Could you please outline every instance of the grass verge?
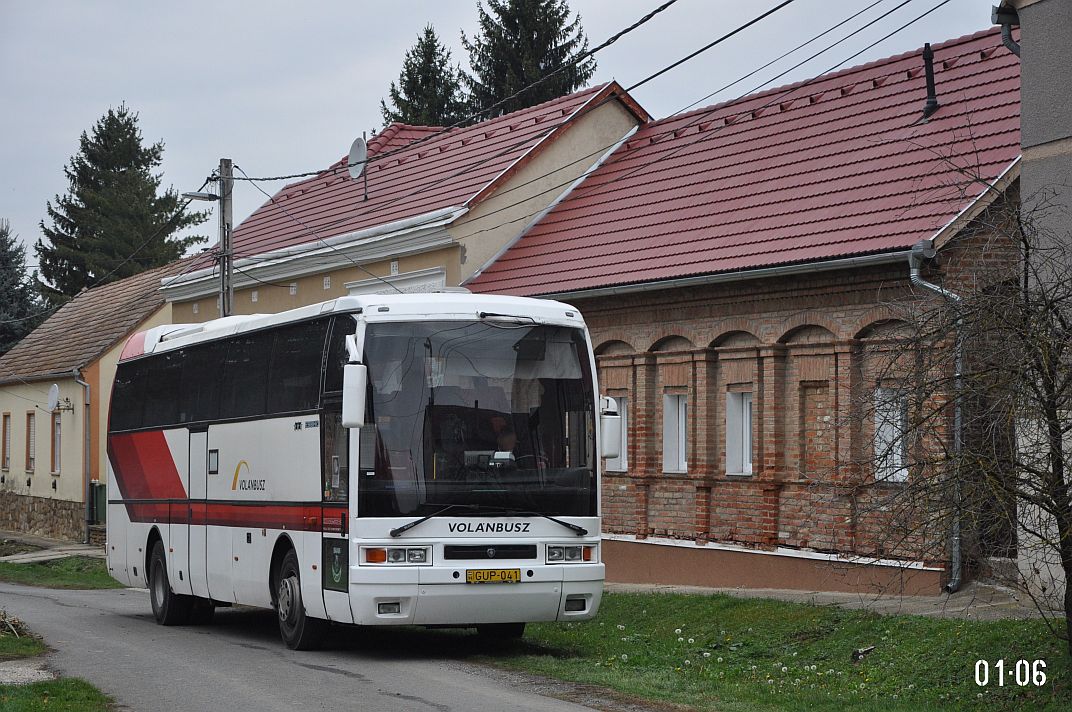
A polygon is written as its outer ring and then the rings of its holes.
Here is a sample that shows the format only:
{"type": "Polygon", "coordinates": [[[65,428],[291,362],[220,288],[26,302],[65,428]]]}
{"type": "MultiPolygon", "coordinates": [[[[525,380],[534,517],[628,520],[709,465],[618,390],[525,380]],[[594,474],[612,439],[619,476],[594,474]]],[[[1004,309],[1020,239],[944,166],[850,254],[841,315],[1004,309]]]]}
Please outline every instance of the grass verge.
{"type": "Polygon", "coordinates": [[[69,557],[44,562],[26,563],[16,563],[0,562],[0,581],[51,588],[72,589],[98,589],[119,588],[123,587],[108,574],[104,560],[87,557],[69,557]]]}
{"type": "MultiPolygon", "coordinates": [[[[78,678],[62,678],[53,680],[22,685],[0,683],[0,710],[7,712],[35,712],[59,710],[65,712],[106,712],[111,709],[112,700],[88,683],[78,678]]],[[[34,657],[46,652],[47,648],[41,641],[29,633],[22,622],[7,615],[4,611],[0,609],[0,662],[21,658],[34,657]]]]}
{"type": "Polygon", "coordinates": [[[1037,620],[968,621],[907,616],[882,616],[860,611],[717,595],[607,594],[598,619],[585,623],[529,625],[524,641],[483,660],[497,666],[580,683],[600,685],[643,699],[686,705],[701,710],[887,710],[976,709],[985,704],[989,710],[1066,710],[1072,695],[1072,668],[1066,648],[1037,620]],[[1018,686],[1014,674],[1017,660],[1045,660],[1046,683],[1018,686]],[[990,680],[984,688],[975,683],[977,660],[989,660],[990,680]],[[1005,685],[998,685],[997,660],[1005,660],[1005,685]],[[853,651],[871,646],[875,649],[854,663],[853,651]]]}
{"type": "Polygon", "coordinates": [[[47,710],[51,712],[106,712],[111,709],[111,699],[83,680],[76,678],[64,678],[57,680],[20,685],[0,685],[0,708],[6,712],[41,712],[47,710]]]}

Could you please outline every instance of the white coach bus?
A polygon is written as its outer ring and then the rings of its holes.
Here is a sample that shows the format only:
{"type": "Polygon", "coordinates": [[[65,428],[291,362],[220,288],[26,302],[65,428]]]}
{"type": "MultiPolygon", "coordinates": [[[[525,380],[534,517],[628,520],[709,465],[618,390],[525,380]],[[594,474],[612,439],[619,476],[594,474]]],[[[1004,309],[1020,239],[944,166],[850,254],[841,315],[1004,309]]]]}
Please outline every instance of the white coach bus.
{"type": "Polygon", "coordinates": [[[215,606],[238,604],[276,609],[282,639],[293,649],[314,647],[327,622],[367,625],[407,624],[470,627],[493,637],[519,637],[528,621],[582,620],[597,614],[605,574],[600,554],[600,455],[616,456],[620,424],[612,399],[599,399],[590,339],[577,309],[552,301],[447,292],[427,295],[377,295],[347,297],[275,315],[234,316],[196,325],[165,325],[130,337],[117,368],[109,421],[108,569],[121,584],[148,588],[155,619],[166,626],[210,619],[215,606]]]}

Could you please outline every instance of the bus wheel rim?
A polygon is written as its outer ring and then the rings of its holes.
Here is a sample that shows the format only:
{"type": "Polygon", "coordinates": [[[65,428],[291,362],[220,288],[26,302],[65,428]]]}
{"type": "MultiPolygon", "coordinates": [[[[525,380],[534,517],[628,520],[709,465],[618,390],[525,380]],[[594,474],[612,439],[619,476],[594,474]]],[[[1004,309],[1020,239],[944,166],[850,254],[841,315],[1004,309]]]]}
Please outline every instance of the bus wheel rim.
{"type": "Polygon", "coordinates": [[[163,577],[159,566],[156,566],[153,572],[153,591],[158,604],[162,604],[164,600],[165,596],[163,577]]]}
{"type": "Polygon", "coordinates": [[[288,621],[294,605],[293,582],[293,578],[287,578],[282,581],[280,585],[278,607],[280,619],[284,622],[288,621]]]}

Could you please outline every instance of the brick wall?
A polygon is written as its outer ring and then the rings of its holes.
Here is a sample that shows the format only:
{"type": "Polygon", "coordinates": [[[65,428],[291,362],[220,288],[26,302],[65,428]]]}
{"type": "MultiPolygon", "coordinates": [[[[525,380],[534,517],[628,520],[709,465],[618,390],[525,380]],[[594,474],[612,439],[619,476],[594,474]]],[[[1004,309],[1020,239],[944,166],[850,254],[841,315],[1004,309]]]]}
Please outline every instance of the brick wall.
{"type": "Polygon", "coordinates": [[[851,416],[851,403],[874,387],[872,360],[887,357],[897,332],[895,303],[910,298],[907,262],[890,265],[592,299],[572,299],[585,315],[596,349],[602,391],[629,399],[627,473],[609,473],[603,487],[604,529],[609,533],[734,544],[767,549],[779,547],[940,561],[945,558],[942,536],[893,551],[881,535],[890,525],[882,520],[881,501],[896,485],[877,483],[861,464],[872,454],[873,425],[851,416]],[[728,473],[727,407],[730,393],[752,394],[752,473],[728,473]],[[663,473],[663,395],[684,393],[688,400],[687,473],[663,473]]]}

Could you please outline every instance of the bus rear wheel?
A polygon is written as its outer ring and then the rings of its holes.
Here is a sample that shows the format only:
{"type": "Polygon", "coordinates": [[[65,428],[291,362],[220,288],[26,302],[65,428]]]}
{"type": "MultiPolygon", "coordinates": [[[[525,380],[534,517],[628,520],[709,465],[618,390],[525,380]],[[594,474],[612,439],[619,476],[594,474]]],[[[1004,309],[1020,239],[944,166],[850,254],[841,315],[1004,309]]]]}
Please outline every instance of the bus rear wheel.
{"type": "Polygon", "coordinates": [[[308,617],[302,600],[298,559],[296,553],[292,550],[286,554],[281,563],[279,573],[276,578],[277,584],[275,600],[280,633],[284,642],[291,650],[310,650],[319,647],[323,635],[324,625],[323,621],[308,617]]]}
{"type": "Polygon", "coordinates": [[[149,582],[150,598],[154,617],[158,624],[167,626],[182,625],[189,621],[192,603],[189,597],[176,594],[171,589],[166,566],[166,560],[162,543],[159,540],[155,542],[150,561],[149,582]]]}
{"type": "Polygon", "coordinates": [[[523,623],[509,623],[487,624],[477,625],[477,634],[483,639],[490,641],[501,641],[518,639],[522,637],[527,624],[523,623]]]}

